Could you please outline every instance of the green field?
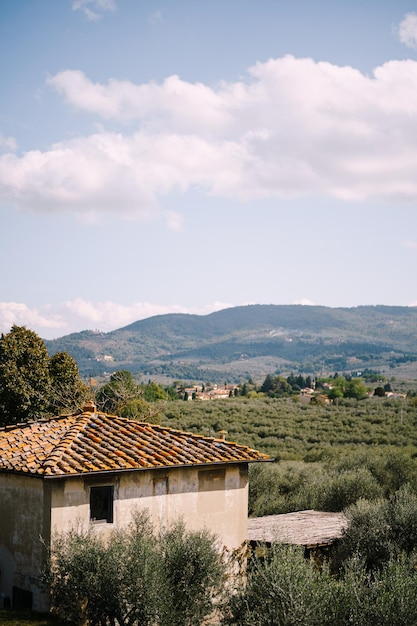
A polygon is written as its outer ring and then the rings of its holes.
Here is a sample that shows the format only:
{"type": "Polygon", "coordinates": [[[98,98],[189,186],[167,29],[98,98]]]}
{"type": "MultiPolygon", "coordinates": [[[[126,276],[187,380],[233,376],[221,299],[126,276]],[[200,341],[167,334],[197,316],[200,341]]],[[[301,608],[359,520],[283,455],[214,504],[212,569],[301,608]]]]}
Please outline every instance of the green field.
{"type": "Polygon", "coordinates": [[[315,404],[303,405],[298,398],[275,399],[259,398],[237,398],[206,402],[174,402],[165,406],[162,424],[215,437],[220,430],[228,431],[227,439],[250,446],[270,455],[275,462],[250,465],[249,498],[249,515],[256,516],[284,513],[297,510],[310,509],[329,511],[340,511],[362,498],[373,500],[391,495],[406,482],[417,492],[417,409],[415,399],[391,399],[372,397],[360,401],[343,399],[336,404],[315,404]]]}
{"type": "Polygon", "coordinates": [[[317,461],[362,448],[388,449],[394,447],[406,450],[413,456],[417,455],[417,406],[413,400],[403,399],[390,399],[373,397],[360,401],[344,399],[337,404],[313,405],[303,405],[298,398],[238,398],[210,401],[171,402],[164,406],[161,421],[164,425],[214,437],[221,430],[227,430],[227,439],[256,448],[277,460],[317,461]]]}

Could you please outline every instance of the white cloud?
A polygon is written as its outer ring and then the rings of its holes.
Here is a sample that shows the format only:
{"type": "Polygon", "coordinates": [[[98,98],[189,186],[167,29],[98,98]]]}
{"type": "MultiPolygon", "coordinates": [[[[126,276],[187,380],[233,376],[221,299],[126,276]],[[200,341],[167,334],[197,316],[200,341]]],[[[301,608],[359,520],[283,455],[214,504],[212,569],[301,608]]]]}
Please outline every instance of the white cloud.
{"type": "Polygon", "coordinates": [[[6,152],[13,151],[17,150],[17,144],[16,140],[12,137],[8,137],[4,136],[0,131],[0,152],[6,152]]]}
{"type": "Polygon", "coordinates": [[[150,14],[148,18],[148,21],[154,26],[158,25],[163,23],[163,15],[161,11],[160,10],[156,10],[150,14]]]}
{"type": "Polygon", "coordinates": [[[417,250],[417,242],[412,240],[405,240],[407,241],[403,241],[401,245],[405,248],[411,250],[417,250]]]}
{"type": "MultiPolygon", "coordinates": [[[[76,317],[85,324],[88,324],[88,328],[96,328],[103,331],[107,331],[119,328],[129,324],[135,321],[158,315],[173,313],[179,313],[205,315],[212,312],[233,306],[233,305],[225,303],[217,302],[201,307],[187,307],[179,305],[159,305],[146,302],[134,303],[130,305],[122,305],[112,302],[92,302],[79,298],[73,301],[66,302],[65,307],[72,315],[75,322],[76,317]]],[[[76,327],[80,328],[79,322],[76,327]]]]}
{"type": "Polygon", "coordinates": [[[164,215],[166,220],[167,225],[170,230],[177,232],[181,232],[183,229],[183,216],[177,212],[173,211],[165,211],[164,215]]]}
{"type": "Polygon", "coordinates": [[[111,212],[119,216],[134,214],[147,218],[158,209],[158,196],[167,194],[174,189],[185,192],[191,184],[207,187],[212,185],[217,171],[219,175],[216,185],[224,184],[229,170],[230,149],[227,145],[215,146],[195,136],[166,135],[153,137],[145,133],[138,133],[125,138],[121,134],[104,132],[84,138],[80,138],[52,146],[49,152],[31,151],[21,157],[11,154],[0,156],[0,194],[17,205],[42,212],[70,210],[83,215],[90,215],[111,212]]]}
{"type": "Polygon", "coordinates": [[[97,21],[101,19],[105,13],[115,12],[117,8],[115,0],[73,0],[72,7],[73,10],[81,10],[89,21],[97,21]]]}
{"type": "Polygon", "coordinates": [[[175,304],[171,305],[159,305],[146,302],[123,305],[109,301],[103,302],[93,302],[78,298],[72,301],[68,301],[54,307],[47,305],[41,309],[31,308],[22,303],[8,302],[0,303],[0,332],[8,333],[13,324],[29,328],[45,339],[60,337],[70,333],[88,329],[106,332],[117,329],[141,319],[171,313],[180,313],[204,315],[233,306],[228,303],[216,302],[200,307],[188,307],[175,304]]]}
{"type": "Polygon", "coordinates": [[[400,41],[410,48],[417,49],[417,13],[407,13],[402,20],[399,25],[398,30],[398,36],[400,41]]]}
{"type": "Polygon", "coordinates": [[[35,308],[31,308],[24,304],[13,302],[0,302],[0,332],[8,332],[14,324],[21,326],[26,326],[31,329],[43,329],[57,334],[60,329],[64,329],[66,324],[62,316],[57,311],[53,312],[46,307],[44,311],[40,311],[35,308]]]}
{"type": "Polygon", "coordinates": [[[313,306],[316,304],[310,299],[308,298],[302,298],[300,299],[295,301],[294,304],[298,305],[313,306]]]}
{"type": "MultiPolygon", "coordinates": [[[[19,206],[40,211],[72,211],[84,217],[104,213],[128,216],[149,217],[159,210],[159,199],[173,191],[186,193],[191,187],[212,195],[244,200],[319,194],[349,200],[375,198],[399,201],[417,201],[417,98],[417,61],[389,61],[367,76],[353,68],[287,56],[257,64],[248,70],[247,80],[213,86],[187,82],[174,75],[159,83],[138,84],[112,79],[106,84],[94,83],[80,71],[65,70],[48,79],[48,85],[56,90],[76,109],[94,115],[104,126],[89,136],[59,142],[43,152],[34,150],[21,155],[7,154],[0,156],[0,195],[19,206]],[[108,121],[112,130],[105,129],[108,121]]],[[[176,222],[168,219],[167,224],[173,228],[176,222]]]]}

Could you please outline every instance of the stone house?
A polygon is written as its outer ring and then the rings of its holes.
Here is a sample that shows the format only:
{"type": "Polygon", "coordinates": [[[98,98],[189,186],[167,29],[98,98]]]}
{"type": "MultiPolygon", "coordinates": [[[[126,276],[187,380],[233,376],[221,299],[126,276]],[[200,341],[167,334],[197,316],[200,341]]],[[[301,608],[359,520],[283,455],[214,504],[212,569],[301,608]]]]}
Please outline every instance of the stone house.
{"type": "Polygon", "coordinates": [[[205,528],[214,532],[228,549],[238,548],[247,538],[248,463],[268,460],[268,456],[236,443],[99,413],[91,403],[79,414],[0,428],[0,607],[9,606],[48,610],[48,596],[42,588],[40,578],[47,548],[55,531],[65,531],[77,524],[92,525],[95,531],[105,533],[114,528],[123,528],[130,522],[133,509],[147,509],[155,525],[160,528],[181,517],[189,529],[205,528]]]}

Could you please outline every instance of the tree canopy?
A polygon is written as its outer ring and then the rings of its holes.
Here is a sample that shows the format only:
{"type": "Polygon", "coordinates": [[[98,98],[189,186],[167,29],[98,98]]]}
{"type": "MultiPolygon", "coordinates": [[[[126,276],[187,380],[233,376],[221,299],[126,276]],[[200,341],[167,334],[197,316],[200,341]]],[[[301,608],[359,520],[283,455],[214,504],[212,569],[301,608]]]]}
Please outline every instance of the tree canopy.
{"type": "Polygon", "coordinates": [[[33,420],[63,411],[72,411],[80,408],[87,395],[87,389],[81,381],[75,361],[65,352],[57,354],[50,358],[44,342],[35,332],[23,326],[13,325],[9,333],[1,335],[0,342],[0,426],[33,420]]]}
{"type": "Polygon", "coordinates": [[[126,370],[120,370],[115,372],[110,376],[110,380],[97,391],[96,396],[96,402],[98,407],[103,411],[110,414],[121,414],[121,412],[128,404],[142,395],[139,385],[135,381],[131,372],[126,370]]]}
{"type": "Polygon", "coordinates": [[[119,370],[112,374],[108,383],[99,388],[96,394],[96,403],[99,409],[107,413],[149,422],[154,422],[159,420],[160,414],[160,407],[154,403],[167,399],[167,391],[155,383],[150,381],[147,385],[143,386],[135,381],[131,372],[126,370],[119,370]]]}
{"type": "Polygon", "coordinates": [[[49,368],[49,356],[45,344],[36,333],[23,327],[14,325],[9,333],[3,334],[0,339],[0,419],[2,424],[11,424],[23,421],[27,421],[43,415],[47,412],[50,399],[51,383],[49,368]]]}
{"type": "Polygon", "coordinates": [[[66,352],[58,352],[50,358],[49,365],[49,371],[51,379],[51,398],[49,408],[53,414],[70,409],[81,409],[88,394],[88,390],[86,386],[82,381],[80,377],[76,361],[66,352]]]}

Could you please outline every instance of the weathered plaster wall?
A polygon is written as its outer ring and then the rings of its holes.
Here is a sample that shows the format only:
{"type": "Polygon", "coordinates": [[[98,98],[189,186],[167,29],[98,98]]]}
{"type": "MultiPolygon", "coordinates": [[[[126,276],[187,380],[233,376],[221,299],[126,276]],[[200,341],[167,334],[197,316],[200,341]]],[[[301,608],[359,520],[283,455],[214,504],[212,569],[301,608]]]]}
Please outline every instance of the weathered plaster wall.
{"type": "Polygon", "coordinates": [[[94,525],[98,531],[106,532],[115,527],[125,527],[130,522],[133,509],[149,510],[152,520],[157,526],[166,525],[179,518],[183,519],[189,529],[196,529],[205,527],[218,535],[222,543],[230,549],[237,547],[247,538],[248,481],[247,464],[206,468],[184,468],[161,470],[147,470],[121,473],[117,476],[111,476],[96,478],[73,478],[52,481],[51,498],[52,514],[51,521],[53,530],[65,530],[77,524],[89,525],[89,491],[91,486],[109,484],[114,485],[114,524],[99,523],[94,525]]]}
{"type": "Polygon", "coordinates": [[[65,531],[79,524],[86,528],[90,523],[90,487],[100,485],[114,485],[114,521],[110,524],[103,522],[93,524],[96,531],[106,533],[116,527],[123,528],[129,524],[133,509],[148,510],[156,527],[166,526],[178,518],[183,519],[189,529],[207,528],[218,536],[221,543],[231,549],[240,546],[247,537],[248,475],[246,463],[236,465],[127,472],[97,477],[54,479],[43,479],[14,474],[0,473],[0,607],[4,606],[6,599],[12,600],[13,587],[33,593],[33,609],[48,610],[48,597],[42,590],[40,579],[45,557],[45,548],[41,538],[48,544],[54,531],[65,531]]]}
{"type": "Polygon", "coordinates": [[[12,601],[14,587],[33,593],[33,608],[44,608],[46,600],[40,589],[40,577],[42,568],[44,564],[45,551],[41,538],[48,540],[49,526],[49,516],[48,511],[44,509],[45,499],[42,480],[20,475],[1,473],[0,478],[0,506],[1,510],[0,529],[0,607],[12,601]]]}

